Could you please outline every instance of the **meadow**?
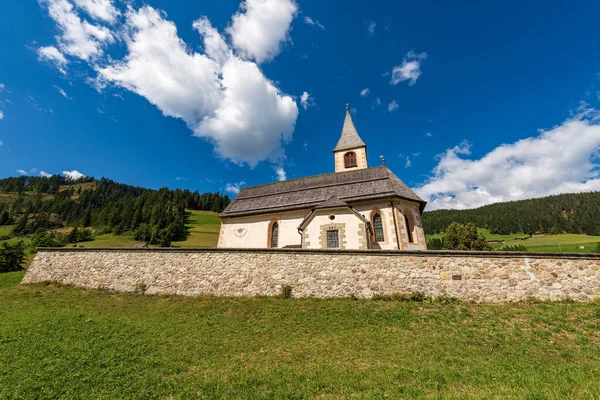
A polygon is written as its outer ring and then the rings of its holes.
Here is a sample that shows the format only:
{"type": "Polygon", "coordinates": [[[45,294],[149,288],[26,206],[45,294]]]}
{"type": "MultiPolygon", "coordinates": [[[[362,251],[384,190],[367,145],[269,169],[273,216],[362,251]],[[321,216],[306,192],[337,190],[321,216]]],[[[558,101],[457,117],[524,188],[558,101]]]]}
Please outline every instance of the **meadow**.
{"type": "Polygon", "coordinates": [[[85,290],[51,284],[17,286],[23,272],[0,274],[0,399],[38,398],[155,399],[238,398],[242,399],[319,398],[408,398],[587,399],[600,397],[600,303],[524,303],[499,305],[419,303],[412,302],[339,299],[221,298],[201,297],[193,298],[153,296],[85,290]]]}
{"type": "MultiPolygon", "coordinates": [[[[572,234],[547,235],[535,237],[530,237],[523,233],[519,233],[504,235],[492,234],[486,229],[478,228],[478,232],[482,234],[488,241],[505,241],[505,243],[492,243],[491,247],[496,250],[506,246],[522,245],[526,247],[528,251],[535,252],[592,252],[600,240],[600,236],[596,236],[572,234]],[[518,238],[526,238],[517,242],[518,238]]],[[[443,234],[437,234],[433,235],[426,235],[427,240],[434,238],[442,238],[443,234]]]]}

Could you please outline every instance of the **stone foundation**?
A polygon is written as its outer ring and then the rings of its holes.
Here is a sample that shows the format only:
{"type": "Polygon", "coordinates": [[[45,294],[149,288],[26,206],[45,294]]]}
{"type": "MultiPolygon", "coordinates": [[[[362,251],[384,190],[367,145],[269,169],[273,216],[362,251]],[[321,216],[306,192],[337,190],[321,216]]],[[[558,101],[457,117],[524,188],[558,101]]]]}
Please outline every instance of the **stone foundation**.
{"type": "Polygon", "coordinates": [[[518,301],[533,297],[542,300],[558,300],[569,299],[586,301],[600,298],[600,257],[596,255],[551,254],[545,253],[439,252],[351,251],[327,250],[233,249],[68,249],[40,249],[25,276],[23,283],[54,281],[79,287],[129,292],[142,289],[151,294],[238,296],[277,295],[282,285],[291,285],[294,297],[350,297],[369,298],[376,294],[424,292],[428,296],[448,295],[465,301],[488,302],[518,301]]]}

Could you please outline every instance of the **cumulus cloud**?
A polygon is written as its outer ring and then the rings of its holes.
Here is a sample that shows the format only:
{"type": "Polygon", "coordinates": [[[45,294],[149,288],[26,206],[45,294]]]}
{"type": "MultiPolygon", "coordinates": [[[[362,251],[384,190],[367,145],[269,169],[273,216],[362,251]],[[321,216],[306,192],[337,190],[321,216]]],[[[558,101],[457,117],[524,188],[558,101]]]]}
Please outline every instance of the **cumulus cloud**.
{"type": "Polygon", "coordinates": [[[179,37],[174,23],[166,19],[166,14],[149,6],[138,8],[130,5],[124,15],[113,12],[100,12],[112,8],[112,0],[89,0],[76,2],[77,9],[70,3],[77,0],[39,0],[47,7],[52,18],[56,21],[61,35],[57,36],[58,49],[37,52],[58,61],[63,55],[74,55],[87,61],[98,75],[91,80],[99,91],[109,86],[124,88],[144,97],[166,116],[182,119],[196,136],[210,141],[219,157],[252,167],[264,160],[276,161],[284,155],[283,147],[292,137],[298,113],[298,106],[292,97],[284,94],[265,76],[253,59],[260,61],[270,59],[278,53],[280,45],[287,37],[291,22],[297,11],[296,2],[289,0],[249,0],[242,3],[240,12],[234,15],[229,29],[231,44],[215,29],[206,17],[194,21],[193,26],[203,39],[203,52],[194,51],[179,37]],[[88,35],[91,24],[80,19],[76,10],[84,10],[94,18],[107,22],[111,21],[110,14],[124,21],[108,29],[103,26],[95,27],[106,33],[102,41],[99,35],[88,35]],[[103,47],[116,37],[126,46],[125,56],[116,60],[103,55],[103,47]],[[245,42],[250,37],[259,41],[245,42]]]}
{"type": "Polygon", "coordinates": [[[46,171],[42,171],[44,170],[40,171],[40,176],[46,178],[52,177],[54,175],[50,173],[44,172],[46,171]]]}
{"type": "Polygon", "coordinates": [[[314,99],[309,93],[305,91],[301,96],[300,99],[300,103],[302,107],[306,110],[310,107],[315,105],[314,99]]]}
{"type": "Polygon", "coordinates": [[[72,98],[68,96],[64,90],[58,86],[54,85],[52,86],[64,97],[69,100],[72,100],[72,98]]]}
{"type": "Polygon", "coordinates": [[[559,193],[593,191],[600,191],[600,128],[598,112],[589,110],[566,120],[560,125],[548,130],[541,130],[539,135],[523,139],[514,143],[501,145],[479,159],[468,158],[471,152],[469,143],[465,142],[447,150],[439,156],[437,166],[433,169],[431,178],[416,190],[419,195],[429,201],[428,209],[452,208],[457,209],[473,208],[492,203],[546,196],[559,193]]]}
{"type": "Polygon", "coordinates": [[[409,51],[404,58],[402,64],[395,66],[392,70],[390,82],[392,85],[396,85],[401,82],[409,80],[409,85],[413,86],[422,74],[421,67],[421,61],[427,58],[427,54],[425,52],[417,54],[413,51],[409,51]]]}
{"type": "MultiPolygon", "coordinates": [[[[104,45],[114,42],[114,37],[108,28],[99,25],[95,25],[81,19],[71,3],[66,0],[40,0],[40,3],[48,8],[49,15],[56,23],[60,33],[57,37],[59,47],[62,52],[79,58],[86,61],[92,60],[102,54],[104,45]]],[[[51,53],[54,61],[61,58],[52,50],[46,50],[47,55],[51,53]]]]}
{"type": "Polygon", "coordinates": [[[287,176],[286,172],[283,167],[279,166],[274,168],[276,173],[277,179],[279,182],[287,180],[287,176]]]}
{"type": "Polygon", "coordinates": [[[305,23],[310,24],[308,25],[316,26],[324,30],[325,28],[318,20],[314,20],[310,17],[309,16],[305,16],[304,19],[305,23]]]}
{"type": "Polygon", "coordinates": [[[225,187],[225,191],[233,194],[236,195],[240,192],[241,188],[241,187],[245,185],[245,182],[241,181],[242,182],[232,183],[227,183],[225,187]]]}
{"type": "Polygon", "coordinates": [[[298,8],[294,0],[246,0],[240,4],[240,11],[232,17],[232,22],[227,30],[231,37],[233,45],[244,59],[252,59],[259,63],[272,60],[281,50],[281,44],[287,40],[291,22],[295,18],[298,8]]]}
{"type": "Polygon", "coordinates": [[[275,159],[283,155],[282,145],[291,139],[299,110],[291,97],[282,94],[264,75],[255,63],[243,60],[233,54],[221,36],[205,17],[196,21],[193,26],[203,36],[205,55],[190,51],[177,34],[176,26],[151,7],[146,6],[138,10],[130,10],[127,14],[127,23],[129,34],[125,39],[129,51],[124,60],[99,69],[101,84],[111,83],[128,89],[144,97],[156,106],[167,116],[183,119],[196,136],[205,138],[214,143],[216,152],[219,156],[240,164],[246,163],[252,167],[262,160],[275,159]]]}
{"type": "Polygon", "coordinates": [[[392,112],[399,108],[399,106],[395,99],[393,101],[388,104],[388,112],[392,112]]]}
{"type": "Polygon", "coordinates": [[[27,175],[27,172],[26,171],[22,169],[19,169],[15,171],[21,175],[27,175]]]}
{"type": "Polygon", "coordinates": [[[45,47],[41,47],[37,49],[38,57],[38,61],[46,61],[54,64],[59,71],[64,74],[66,73],[66,68],[68,61],[65,57],[56,47],[52,46],[47,46],[45,47]]]}
{"type": "Polygon", "coordinates": [[[4,117],[4,115],[3,111],[0,110],[0,119],[1,121],[4,117]]]}
{"type": "Polygon", "coordinates": [[[76,170],[71,170],[73,171],[62,171],[62,174],[69,180],[76,180],[87,177],[83,174],[76,170]]]}
{"type": "Polygon", "coordinates": [[[112,0],[74,0],[76,5],[80,8],[84,10],[94,19],[104,21],[112,24],[116,22],[117,18],[121,13],[114,7],[112,0]]]}
{"type": "Polygon", "coordinates": [[[363,89],[360,93],[361,97],[366,97],[370,92],[369,88],[367,88],[363,89]]]}

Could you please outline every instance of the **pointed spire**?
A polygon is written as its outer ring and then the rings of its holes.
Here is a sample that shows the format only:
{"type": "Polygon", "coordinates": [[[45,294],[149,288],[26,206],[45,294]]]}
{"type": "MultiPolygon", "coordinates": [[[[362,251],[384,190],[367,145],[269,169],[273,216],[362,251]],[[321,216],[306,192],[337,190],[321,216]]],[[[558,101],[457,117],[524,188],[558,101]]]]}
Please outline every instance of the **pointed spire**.
{"type": "Polygon", "coordinates": [[[341,135],[339,141],[333,151],[340,151],[355,148],[362,147],[366,147],[366,145],[359,136],[356,128],[352,120],[348,104],[346,104],[346,113],[341,135]]]}

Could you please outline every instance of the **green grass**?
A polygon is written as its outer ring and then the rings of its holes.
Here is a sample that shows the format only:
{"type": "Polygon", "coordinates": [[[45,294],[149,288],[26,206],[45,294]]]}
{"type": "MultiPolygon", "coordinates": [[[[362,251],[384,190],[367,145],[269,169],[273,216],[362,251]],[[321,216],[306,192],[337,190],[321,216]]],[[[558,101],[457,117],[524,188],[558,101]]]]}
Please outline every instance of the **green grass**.
{"type": "Polygon", "coordinates": [[[0,399],[92,398],[97,399],[272,399],[409,398],[586,399],[600,397],[600,304],[555,303],[491,305],[458,304],[448,305],[384,301],[254,298],[190,298],[134,295],[82,290],[54,285],[11,286],[22,274],[2,274],[0,284],[0,399]]]}
{"type": "MultiPolygon", "coordinates": [[[[506,243],[494,244],[490,245],[495,251],[505,246],[524,245],[528,251],[535,252],[580,252],[584,253],[593,251],[600,240],[600,236],[595,236],[572,234],[548,235],[528,238],[522,241],[516,241],[515,238],[526,237],[527,235],[520,233],[505,235],[492,234],[486,229],[478,228],[478,231],[488,240],[504,240],[506,243]],[[580,249],[579,246],[584,246],[584,249],[580,249]]],[[[433,235],[426,235],[427,240],[434,238],[442,238],[443,234],[437,234],[433,235]]]]}
{"type": "MultiPolygon", "coordinates": [[[[123,248],[131,247],[135,244],[140,242],[126,236],[110,234],[102,234],[94,237],[94,240],[85,242],[77,243],[78,248],[80,246],[92,248],[104,248],[109,247],[116,248],[125,247],[123,248]]],[[[74,245],[67,245],[67,247],[71,247],[74,245]]]]}
{"type": "Polygon", "coordinates": [[[177,247],[211,247],[217,243],[220,227],[220,218],[218,214],[210,211],[192,211],[194,210],[186,212],[186,227],[188,230],[189,234],[185,241],[172,242],[172,246],[177,247]]]}
{"type": "Polygon", "coordinates": [[[14,226],[0,226],[0,236],[10,235],[12,232],[12,228],[13,230],[14,226]]]}

